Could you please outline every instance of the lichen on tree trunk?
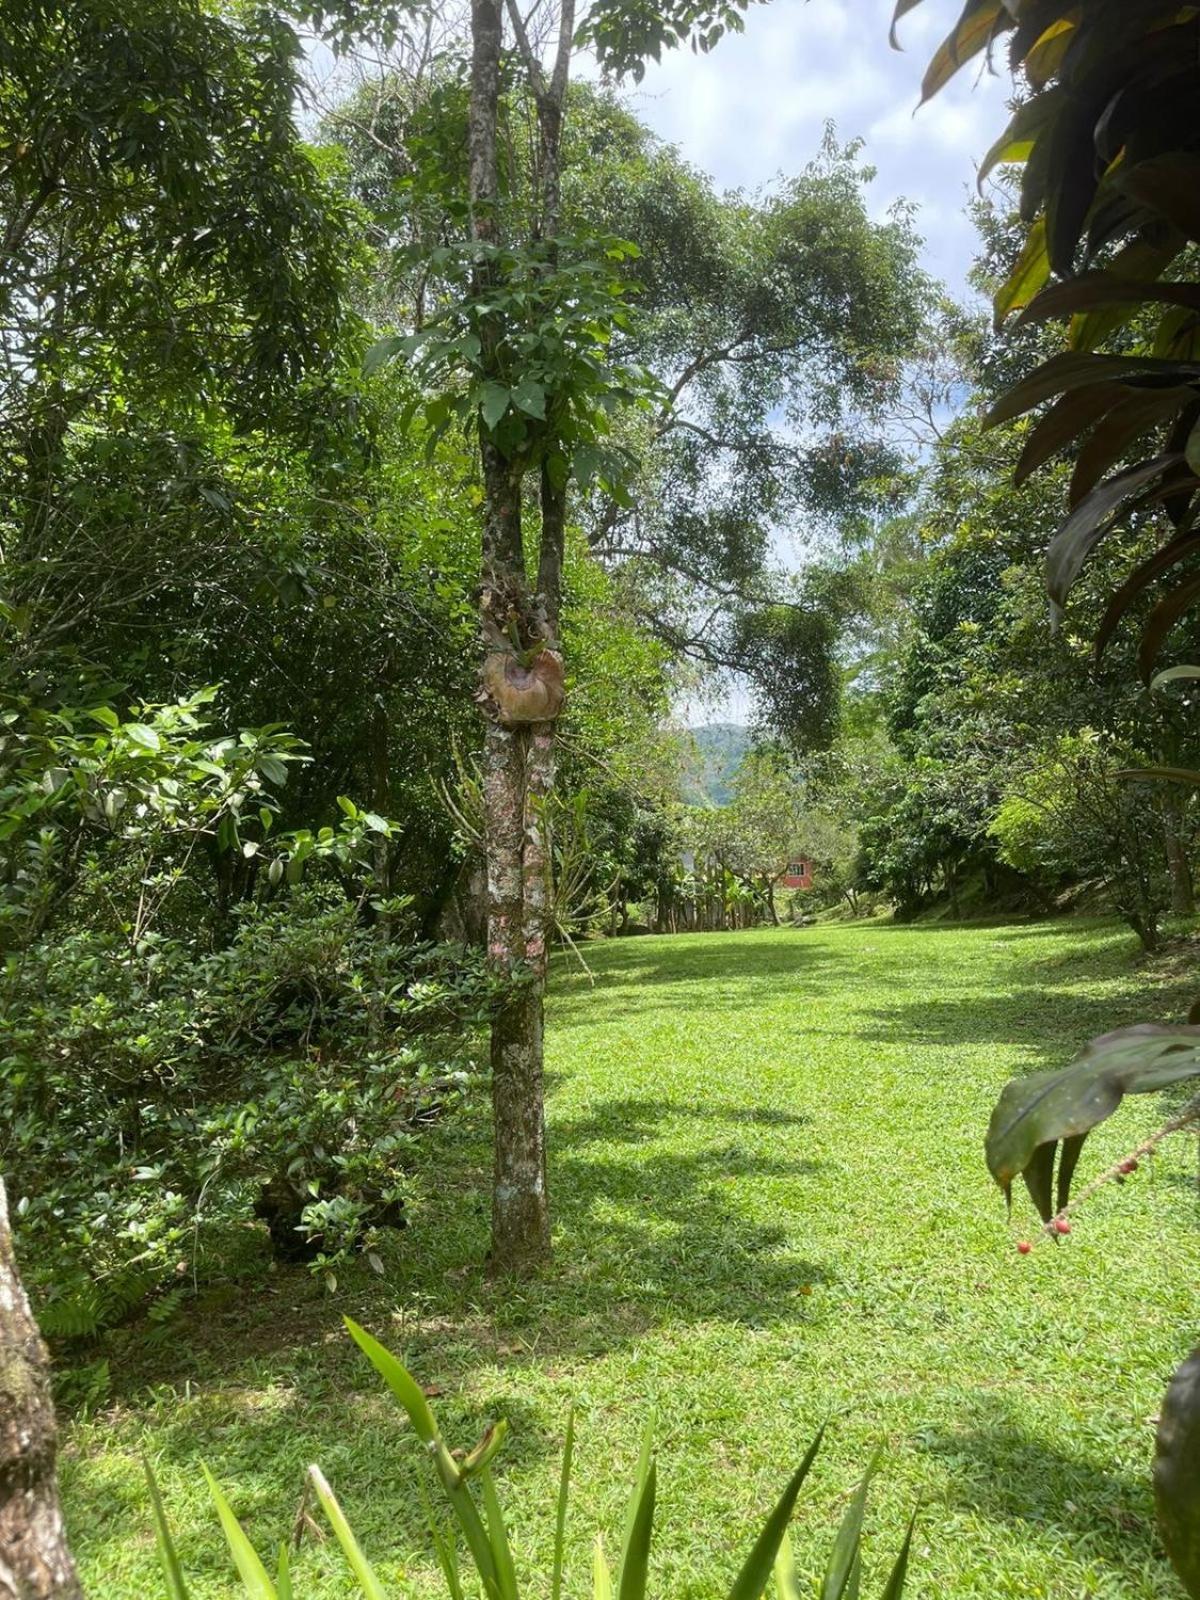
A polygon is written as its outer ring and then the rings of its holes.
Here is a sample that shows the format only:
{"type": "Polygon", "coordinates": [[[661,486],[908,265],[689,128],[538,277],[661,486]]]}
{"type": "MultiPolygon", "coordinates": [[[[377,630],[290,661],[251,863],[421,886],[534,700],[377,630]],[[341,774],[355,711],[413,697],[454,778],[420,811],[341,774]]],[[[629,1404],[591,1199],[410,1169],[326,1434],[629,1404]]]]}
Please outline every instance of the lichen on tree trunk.
{"type": "Polygon", "coordinates": [[[0,1179],[0,1600],[82,1600],[82,1593],[66,1541],[55,1472],[56,1428],[49,1378],[49,1359],[19,1277],[12,1243],[4,1184],[0,1179]]]}

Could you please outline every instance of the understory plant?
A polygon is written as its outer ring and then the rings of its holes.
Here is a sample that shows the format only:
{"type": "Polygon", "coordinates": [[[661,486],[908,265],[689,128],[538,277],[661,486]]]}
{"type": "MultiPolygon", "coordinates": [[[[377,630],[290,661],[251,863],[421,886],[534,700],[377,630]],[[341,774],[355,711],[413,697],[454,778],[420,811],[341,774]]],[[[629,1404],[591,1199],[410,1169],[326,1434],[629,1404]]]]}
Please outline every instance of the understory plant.
{"type": "MultiPolygon", "coordinates": [[[[469,1452],[450,1451],[424,1391],[399,1360],[348,1317],[349,1332],[394,1395],[430,1460],[447,1515],[439,1515],[428,1501],[429,1531],[449,1600],[462,1600],[481,1591],[490,1600],[520,1600],[522,1590],[491,1465],[503,1443],[507,1424],[498,1420],[469,1452]]],[[[657,1469],[647,1426],[615,1563],[610,1563],[599,1533],[594,1543],[589,1592],[593,1600],[646,1600],[656,1501],[657,1469]]],[[[767,1518],[727,1593],[727,1600],[756,1600],[768,1590],[779,1600],[800,1600],[802,1582],[791,1553],[788,1528],[799,1493],[817,1457],[826,1429],[821,1427],[767,1518]]],[[[245,1593],[252,1600],[295,1600],[288,1545],[280,1544],[272,1576],[244,1532],[222,1490],[205,1471],[221,1525],[245,1593]]],[[[854,1492],[834,1539],[817,1595],[819,1600],[858,1600],[862,1582],[862,1528],[869,1485],[878,1464],[878,1453],[854,1492]]],[[[357,1592],[369,1600],[386,1600],[398,1594],[379,1581],[323,1473],[313,1464],[306,1472],[305,1491],[322,1508],[336,1539],[357,1592]]],[[[561,1600],[564,1591],[566,1523],[574,1453],[574,1412],[568,1418],[555,1515],[555,1537],[548,1586],[552,1600],[561,1600]]],[[[188,1600],[188,1588],[157,1483],[148,1462],[147,1474],[167,1600],[188,1600]]],[[[904,1594],[915,1515],[881,1594],[881,1600],[898,1600],[904,1594]]]]}
{"type": "Polygon", "coordinates": [[[211,690],[167,706],[13,711],[0,750],[0,1152],[40,1325],[50,1337],[86,1337],[122,1320],[159,1292],[194,1284],[220,1235],[260,1218],[278,1259],[307,1262],[330,1282],[352,1252],[380,1270],[379,1230],[404,1224],[414,1142],[422,1127],[458,1098],[472,1071],[494,988],[475,952],[423,940],[404,902],[379,891],[376,850],[391,824],[343,798],[337,825],[280,832],[276,792],[305,752],[276,728],[215,735],[206,723],[211,690]]]}
{"type": "MultiPolygon", "coordinates": [[[[1007,1084],[991,1117],[985,1147],[988,1166],[1011,1207],[1011,1184],[1020,1176],[1041,1216],[1044,1236],[1056,1240],[1071,1233],[1073,1211],[1106,1184],[1126,1182],[1171,1135],[1200,1127],[1200,1093],[1176,1108],[1159,1129],[1102,1172],[1073,1202],[1071,1185],[1089,1132],[1116,1112],[1126,1095],[1160,1093],[1200,1079],[1200,1024],[1137,1024],[1094,1038],[1068,1068],[1016,1078],[1007,1084]]],[[[1197,1349],[1178,1369],[1160,1408],[1154,1474],[1155,1500],[1164,1546],[1190,1597],[1200,1600],[1200,1353],[1197,1349]]],[[[1023,1239],[1017,1249],[1027,1254],[1032,1246],[1023,1239]]]]}

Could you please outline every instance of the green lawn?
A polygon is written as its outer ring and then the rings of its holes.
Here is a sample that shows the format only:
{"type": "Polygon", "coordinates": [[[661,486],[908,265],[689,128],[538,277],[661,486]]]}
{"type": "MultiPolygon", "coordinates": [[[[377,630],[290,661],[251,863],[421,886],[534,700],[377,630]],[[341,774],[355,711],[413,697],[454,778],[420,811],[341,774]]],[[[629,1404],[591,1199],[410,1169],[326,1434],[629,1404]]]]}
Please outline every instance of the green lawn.
{"type": "MultiPolygon", "coordinates": [[[[982,1166],[981,1135],[996,1092],[1011,1074],[1065,1061],[1088,1036],[1134,1019],[1179,1017],[1194,996],[1184,979],[1138,967],[1129,935],[1110,924],[906,929],[877,924],[627,941],[589,951],[596,983],[562,966],[549,1020],[551,1171],[558,1254],[552,1275],[519,1291],[491,1286],[477,1266],[486,1244],[486,1128],[479,1114],[443,1127],[430,1144],[428,1190],[390,1260],[387,1284],[356,1279],[327,1297],[297,1273],[215,1293],[155,1350],[117,1350],[106,1410],[69,1428],[63,1463],[69,1521],[92,1600],[160,1594],[137,1451],[155,1456],[198,1598],[235,1594],[199,1475],[202,1460],[220,1477],[263,1550],[290,1527],[304,1463],[321,1461],[382,1573],[402,1595],[436,1596],[416,1484],[419,1448],[340,1329],[341,1312],[354,1314],[444,1393],[437,1403],[447,1433],[468,1446],[497,1413],[514,1425],[499,1476],[527,1573],[546,1570],[563,1422],[571,1398],[580,1405],[568,1592],[582,1596],[592,1530],[617,1532],[644,1416],[656,1412],[661,1493],[655,1567],[659,1596],[715,1598],[818,1423],[831,1418],[829,1443],[801,1499],[794,1544],[802,1562],[814,1569],[847,1491],[878,1441],[887,1452],[872,1503],[867,1594],[877,1593],[911,1507],[922,1501],[911,1594],[921,1597],[1179,1597],[1155,1541],[1148,1479],[1153,1417],[1166,1377],[1194,1342],[1200,1261],[1194,1144],[1182,1139],[1148,1172],[1093,1202],[1066,1243],[1021,1258],[1002,1203],[982,1166]]],[[[1136,1100],[1085,1152],[1085,1176],[1163,1119],[1161,1103],[1136,1100]]],[[[331,1550],[308,1547],[297,1593],[313,1600],[346,1594],[331,1550]]]]}

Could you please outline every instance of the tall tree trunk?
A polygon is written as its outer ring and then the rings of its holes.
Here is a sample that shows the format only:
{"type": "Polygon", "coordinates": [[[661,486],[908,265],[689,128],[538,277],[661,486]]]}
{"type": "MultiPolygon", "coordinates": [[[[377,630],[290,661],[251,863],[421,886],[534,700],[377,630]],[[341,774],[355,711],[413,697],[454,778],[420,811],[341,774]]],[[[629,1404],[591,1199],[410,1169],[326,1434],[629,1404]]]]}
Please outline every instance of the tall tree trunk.
{"type": "Polygon", "coordinates": [[[1188,850],[1184,837],[1183,817],[1177,799],[1172,795],[1165,798],[1163,809],[1164,843],[1170,883],[1170,903],[1173,914],[1190,916],[1195,914],[1195,894],[1193,874],[1188,850]]]}
{"type": "Polygon", "coordinates": [[[55,1477],[56,1427],[49,1380],[49,1361],[18,1274],[12,1244],[4,1185],[0,1179],[0,1461],[0,1600],[82,1600],[82,1593],[67,1545],[55,1477]]]}

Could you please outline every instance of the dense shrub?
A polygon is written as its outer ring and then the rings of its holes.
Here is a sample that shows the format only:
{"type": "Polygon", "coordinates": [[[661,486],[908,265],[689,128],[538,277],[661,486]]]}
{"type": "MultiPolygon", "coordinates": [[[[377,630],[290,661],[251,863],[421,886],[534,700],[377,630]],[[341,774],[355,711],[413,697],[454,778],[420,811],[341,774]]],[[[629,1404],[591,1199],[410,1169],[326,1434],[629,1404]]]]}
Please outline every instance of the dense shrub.
{"type": "Polygon", "coordinates": [[[349,1250],[364,1250],[374,1265],[378,1228],[402,1223],[412,1140],[419,1125],[458,1093],[473,1065],[474,1025],[487,1017],[489,989],[479,954],[418,941],[406,901],[381,894],[376,883],[377,843],[391,834],[389,821],[342,800],[337,826],[277,832],[278,789],[305,753],[276,727],[215,736],[206,723],[212,690],[170,705],[136,707],[123,719],[111,706],[13,711],[0,757],[0,1018],[0,1114],[5,1130],[0,1152],[43,1325],[52,1334],[84,1334],[120,1318],[163,1283],[191,1276],[216,1232],[259,1215],[280,1258],[308,1260],[329,1276],[349,1250]]]}

